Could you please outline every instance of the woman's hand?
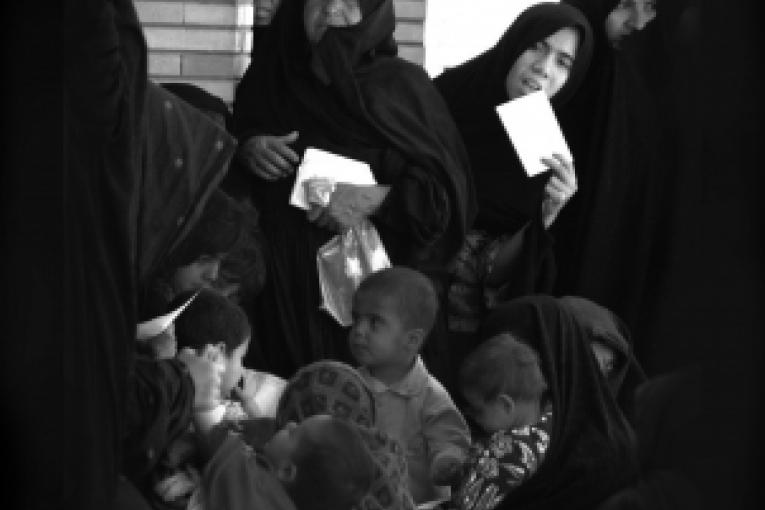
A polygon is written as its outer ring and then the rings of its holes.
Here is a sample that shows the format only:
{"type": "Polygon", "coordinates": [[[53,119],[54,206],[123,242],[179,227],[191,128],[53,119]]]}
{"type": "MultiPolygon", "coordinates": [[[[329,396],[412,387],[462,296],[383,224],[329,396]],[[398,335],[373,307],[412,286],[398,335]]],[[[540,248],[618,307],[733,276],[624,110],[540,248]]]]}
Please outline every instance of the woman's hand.
{"type": "Polygon", "coordinates": [[[542,203],[542,212],[545,228],[549,228],[552,224],[560,211],[577,190],[577,186],[575,170],[572,161],[559,154],[555,153],[552,158],[542,158],[542,162],[552,170],[552,174],[545,188],[545,197],[542,203]]]}
{"type": "Polygon", "coordinates": [[[256,175],[265,180],[271,181],[283,178],[292,174],[300,159],[296,152],[290,147],[298,138],[299,134],[296,130],[284,136],[266,135],[256,135],[249,138],[239,147],[238,156],[243,163],[256,175]]]}
{"type": "Polygon", "coordinates": [[[313,204],[308,212],[308,220],[318,225],[338,233],[343,233],[358,224],[377,209],[386,197],[390,187],[382,185],[357,185],[338,183],[331,195],[329,203],[325,208],[313,204]]]}

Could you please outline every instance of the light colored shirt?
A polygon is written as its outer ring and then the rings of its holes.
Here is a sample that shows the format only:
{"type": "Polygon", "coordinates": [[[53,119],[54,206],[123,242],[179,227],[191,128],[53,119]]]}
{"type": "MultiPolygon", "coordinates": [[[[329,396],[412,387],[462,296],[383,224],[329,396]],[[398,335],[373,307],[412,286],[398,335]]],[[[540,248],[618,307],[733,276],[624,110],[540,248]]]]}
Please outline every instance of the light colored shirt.
{"type": "Polygon", "coordinates": [[[433,478],[439,469],[448,464],[465,462],[470,445],[470,436],[468,426],[445,389],[427,370],[419,356],[412,368],[399,382],[388,385],[373,377],[365,367],[358,368],[375,396],[376,408],[376,427],[399,441],[406,453],[409,475],[409,489],[416,504],[449,497],[449,488],[434,485],[433,478]]]}

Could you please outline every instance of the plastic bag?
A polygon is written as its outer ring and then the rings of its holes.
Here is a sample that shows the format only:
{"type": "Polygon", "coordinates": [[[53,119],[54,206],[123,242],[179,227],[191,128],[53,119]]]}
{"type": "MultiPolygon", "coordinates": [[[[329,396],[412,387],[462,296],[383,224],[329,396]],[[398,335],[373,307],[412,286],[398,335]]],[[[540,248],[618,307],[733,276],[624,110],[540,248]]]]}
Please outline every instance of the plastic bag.
{"type": "Polygon", "coordinates": [[[377,231],[370,221],[365,219],[360,224],[333,238],[319,249],[317,253],[318,274],[322,298],[321,308],[328,312],[341,325],[346,327],[351,325],[351,309],[353,295],[364,277],[374,272],[391,266],[389,259],[377,231]]]}

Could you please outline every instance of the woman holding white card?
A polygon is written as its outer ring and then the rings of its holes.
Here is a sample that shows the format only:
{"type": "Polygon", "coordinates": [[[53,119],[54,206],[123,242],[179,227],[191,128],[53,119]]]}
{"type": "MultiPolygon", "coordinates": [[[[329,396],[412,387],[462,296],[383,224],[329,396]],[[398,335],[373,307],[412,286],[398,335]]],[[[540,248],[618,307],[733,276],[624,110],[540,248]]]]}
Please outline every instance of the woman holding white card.
{"type": "MultiPolygon", "coordinates": [[[[500,301],[527,294],[550,292],[554,277],[554,264],[550,237],[547,231],[561,209],[576,190],[576,178],[573,162],[560,154],[552,154],[542,160],[549,170],[529,178],[523,167],[495,110],[497,106],[535,91],[544,90],[555,109],[566,102],[580,85],[588,68],[592,45],[590,25],[579,11],[567,5],[545,3],[532,6],[520,14],[495,46],[464,64],[448,70],[434,80],[446,100],[461,132],[470,156],[478,203],[478,217],[453,267],[454,279],[449,292],[448,315],[449,329],[459,334],[472,335],[487,311],[500,301]]],[[[470,341],[456,342],[455,348],[469,347],[470,341]]],[[[452,354],[457,360],[461,357],[456,351],[452,354]]]]}
{"type": "Polygon", "coordinates": [[[427,269],[444,265],[458,250],[474,214],[474,199],[466,151],[445,103],[422,68],[397,58],[393,33],[395,22],[392,0],[283,0],[238,89],[234,105],[235,131],[241,143],[237,160],[248,170],[249,194],[261,212],[261,224],[269,246],[267,284],[252,312],[257,339],[264,347],[268,370],[287,377],[298,367],[321,358],[348,360],[346,332],[318,307],[321,303],[316,264],[317,249],[334,236],[368,217],[377,229],[392,263],[427,269]],[[332,191],[327,206],[306,212],[288,204],[297,168],[307,147],[314,147],[369,164],[378,185],[359,186],[339,183],[332,191]]]}

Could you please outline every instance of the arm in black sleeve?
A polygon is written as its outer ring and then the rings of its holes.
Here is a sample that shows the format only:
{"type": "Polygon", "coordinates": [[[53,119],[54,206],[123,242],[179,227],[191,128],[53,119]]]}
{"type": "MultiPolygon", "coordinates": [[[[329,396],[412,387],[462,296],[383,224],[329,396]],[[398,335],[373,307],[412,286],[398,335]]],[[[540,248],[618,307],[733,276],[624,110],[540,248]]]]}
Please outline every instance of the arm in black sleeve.
{"type": "Polygon", "coordinates": [[[425,251],[443,236],[449,225],[452,212],[450,196],[444,183],[435,172],[429,172],[409,162],[394,150],[384,151],[383,159],[379,164],[385,165],[387,175],[394,177],[388,182],[381,182],[391,186],[390,191],[381,205],[373,215],[372,219],[383,237],[385,243],[394,259],[407,260],[411,258],[413,250],[418,252],[425,251]],[[405,251],[395,257],[398,250],[405,251]]]}

